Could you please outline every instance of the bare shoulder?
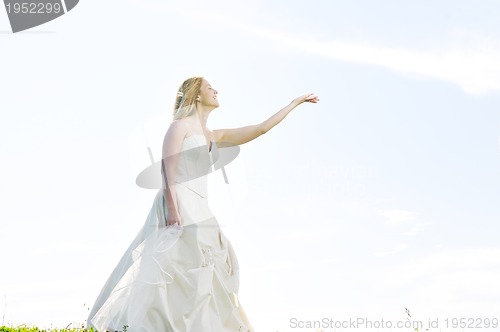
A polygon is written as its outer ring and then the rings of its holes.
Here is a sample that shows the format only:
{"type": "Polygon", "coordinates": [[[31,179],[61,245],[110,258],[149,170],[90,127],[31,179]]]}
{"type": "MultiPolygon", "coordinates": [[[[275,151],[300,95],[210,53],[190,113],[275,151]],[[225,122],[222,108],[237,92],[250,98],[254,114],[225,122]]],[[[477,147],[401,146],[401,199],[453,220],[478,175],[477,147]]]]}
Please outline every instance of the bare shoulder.
{"type": "Polygon", "coordinates": [[[178,119],[172,121],[167,131],[167,135],[172,134],[176,136],[185,136],[188,132],[189,128],[189,124],[184,120],[186,119],[178,119]]]}
{"type": "Polygon", "coordinates": [[[177,119],[179,120],[173,120],[170,124],[165,134],[164,139],[164,147],[169,141],[169,144],[180,145],[182,141],[186,137],[189,130],[189,127],[186,122],[181,119],[177,119]]]}

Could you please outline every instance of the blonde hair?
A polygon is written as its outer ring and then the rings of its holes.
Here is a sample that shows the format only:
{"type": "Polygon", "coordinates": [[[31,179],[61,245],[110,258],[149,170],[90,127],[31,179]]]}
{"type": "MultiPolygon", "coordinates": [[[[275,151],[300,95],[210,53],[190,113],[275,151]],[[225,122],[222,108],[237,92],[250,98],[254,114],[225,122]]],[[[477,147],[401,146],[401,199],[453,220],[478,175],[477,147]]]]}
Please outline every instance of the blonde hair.
{"type": "Polygon", "coordinates": [[[196,109],[196,99],[200,92],[201,87],[204,77],[191,77],[184,81],[178,90],[174,106],[173,115],[174,120],[180,119],[188,116],[194,113],[196,109]]]}

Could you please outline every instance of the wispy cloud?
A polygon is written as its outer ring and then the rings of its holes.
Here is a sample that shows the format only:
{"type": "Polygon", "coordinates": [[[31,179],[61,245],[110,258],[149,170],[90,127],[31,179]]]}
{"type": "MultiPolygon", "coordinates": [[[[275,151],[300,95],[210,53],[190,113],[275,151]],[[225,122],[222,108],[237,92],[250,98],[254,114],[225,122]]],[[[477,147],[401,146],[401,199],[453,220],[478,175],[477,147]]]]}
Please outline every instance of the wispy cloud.
{"type": "Polygon", "coordinates": [[[338,60],[381,66],[400,74],[408,76],[436,79],[457,85],[470,94],[483,94],[494,91],[500,91],[500,48],[492,43],[488,44],[480,44],[476,48],[472,48],[468,45],[451,47],[443,50],[410,50],[394,47],[383,46],[368,42],[319,41],[310,39],[308,35],[295,35],[268,29],[250,26],[244,26],[239,23],[239,27],[247,31],[292,47],[298,50],[338,60]]]}
{"type": "Polygon", "coordinates": [[[404,244],[402,244],[385,251],[382,251],[374,253],[374,255],[380,257],[384,256],[391,255],[398,253],[407,248],[408,248],[408,245],[404,244]]]}
{"type": "Polygon", "coordinates": [[[387,210],[384,210],[380,211],[380,215],[385,218],[385,219],[388,224],[395,225],[399,225],[415,219],[419,214],[419,213],[412,211],[396,209],[391,209],[387,210]]]}
{"type": "MultiPolygon", "coordinates": [[[[408,49],[380,44],[372,41],[354,42],[331,39],[320,40],[306,32],[294,33],[271,28],[249,22],[249,13],[254,13],[261,6],[262,0],[257,3],[247,1],[235,7],[225,2],[221,3],[217,6],[211,3],[200,10],[199,5],[188,4],[164,5],[167,9],[201,24],[200,22],[215,24],[225,27],[230,31],[239,31],[263,38],[292,48],[298,51],[337,60],[384,67],[394,72],[408,77],[434,79],[456,85],[468,94],[479,95],[500,91],[500,45],[492,39],[479,34],[470,33],[464,30],[458,30],[462,36],[461,43],[454,43],[444,40],[440,49],[408,49]],[[227,14],[222,15],[221,11],[227,14]]],[[[154,2],[155,9],[162,5],[154,2]]],[[[453,33],[457,32],[456,27],[453,33]]]]}
{"type": "Polygon", "coordinates": [[[292,241],[309,239],[314,238],[315,234],[310,232],[296,231],[292,231],[294,232],[289,232],[282,235],[276,238],[276,241],[292,241]]]}
{"type": "MultiPolygon", "coordinates": [[[[291,33],[249,23],[230,16],[223,17],[214,13],[217,18],[217,23],[254,35],[288,46],[296,50],[337,60],[379,66],[386,68],[399,74],[411,77],[435,79],[457,85],[468,94],[479,95],[500,91],[500,46],[480,35],[474,36],[468,35],[462,44],[446,44],[446,40],[440,50],[413,50],[383,45],[373,42],[354,42],[334,40],[318,40],[306,33],[291,33]]],[[[207,13],[199,13],[198,18],[207,19],[207,13]]],[[[193,11],[188,14],[193,17],[193,11]]],[[[210,15],[212,22],[214,17],[210,15]]]]}
{"type": "Polygon", "coordinates": [[[288,270],[297,268],[297,264],[296,262],[284,261],[280,261],[276,262],[264,263],[260,265],[253,268],[252,270],[255,272],[266,272],[275,271],[288,270]]]}
{"type": "MultiPolygon", "coordinates": [[[[440,49],[408,49],[383,45],[374,41],[356,42],[324,39],[320,40],[311,34],[305,33],[293,33],[249,23],[248,12],[253,13],[260,7],[262,0],[257,3],[245,2],[245,6],[238,5],[234,6],[224,2],[217,7],[211,4],[201,9],[196,5],[168,5],[170,11],[175,10],[176,14],[181,14],[190,19],[195,19],[198,23],[203,21],[225,27],[229,27],[231,31],[239,31],[263,38],[299,51],[337,60],[384,67],[394,72],[408,77],[438,80],[456,85],[468,94],[479,95],[500,91],[500,45],[482,35],[475,35],[462,30],[461,34],[466,35],[461,44],[453,43],[444,40],[440,49]],[[222,10],[226,15],[221,14],[222,10]]],[[[154,7],[160,6],[159,2],[155,2],[154,7]]]]}
{"type": "Polygon", "coordinates": [[[418,235],[421,233],[427,228],[427,226],[431,224],[430,222],[418,222],[413,225],[413,226],[409,231],[401,233],[403,234],[401,235],[405,235],[412,236],[418,235]]]}
{"type": "Polygon", "coordinates": [[[418,212],[406,210],[398,209],[387,209],[379,211],[380,216],[381,216],[385,219],[385,223],[394,226],[407,225],[404,227],[412,227],[407,231],[402,232],[401,235],[410,236],[414,236],[418,235],[424,231],[432,222],[415,221],[420,214],[418,212]]]}
{"type": "Polygon", "coordinates": [[[427,286],[421,289],[427,289],[429,294],[447,293],[450,297],[458,294],[471,293],[472,290],[480,292],[487,297],[492,293],[500,294],[500,287],[492,287],[493,283],[483,283],[478,281],[485,280],[491,280],[500,277],[500,248],[459,248],[457,249],[446,249],[440,250],[426,257],[407,261],[403,264],[398,265],[388,269],[387,276],[391,277],[383,281],[387,287],[392,287],[396,288],[405,286],[414,287],[416,281],[419,280],[427,282],[427,286]],[[476,288],[479,284],[481,287],[481,292],[476,288]],[[467,273],[473,273],[474,275],[467,275],[467,273]]]}

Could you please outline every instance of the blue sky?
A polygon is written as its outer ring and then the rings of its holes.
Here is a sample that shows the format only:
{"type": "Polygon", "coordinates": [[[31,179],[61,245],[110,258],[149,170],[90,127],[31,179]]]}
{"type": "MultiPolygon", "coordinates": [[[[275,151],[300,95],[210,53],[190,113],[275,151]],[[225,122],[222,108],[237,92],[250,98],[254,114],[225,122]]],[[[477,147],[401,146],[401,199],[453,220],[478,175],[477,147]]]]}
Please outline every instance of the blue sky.
{"type": "Polygon", "coordinates": [[[500,171],[500,27],[497,1],[443,1],[314,1],[306,3],[297,1],[184,1],[134,0],[101,2],[86,0],[65,16],[23,33],[11,34],[6,14],[0,10],[0,43],[2,51],[0,146],[2,151],[0,198],[3,202],[0,213],[3,250],[0,255],[0,281],[0,313],[5,313],[4,323],[32,323],[60,326],[81,322],[107,277],[147,217],[155,192],[135,186],[135,176],[149,164],[148,145],[158,157],[178,84],[191,75],[204,75],[219,92],[220,107],[209,118],[209,128],[236,127],[261,122],[299,95],[313,91],[322,98],[318,105],[302,105],[270,132],[242,147],[239,157],[226,168],[230,185],[225,184],[221,173],[210,174],[210,205],[237,253],[241,268],[240,301],[257,331],[292,331],[289,319],[345,318],[404,319],[404,307],[410,308],[416,320],[431,317],[458,317],[497,316],[500,308],[500,249],[498,238],[500,171]]]}

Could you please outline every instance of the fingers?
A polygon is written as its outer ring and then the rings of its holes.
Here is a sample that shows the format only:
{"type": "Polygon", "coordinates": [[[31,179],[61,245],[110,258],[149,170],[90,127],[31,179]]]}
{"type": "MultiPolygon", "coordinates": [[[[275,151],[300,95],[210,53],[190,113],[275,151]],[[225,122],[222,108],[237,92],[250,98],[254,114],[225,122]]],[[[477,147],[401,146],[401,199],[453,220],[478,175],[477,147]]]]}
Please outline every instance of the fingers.
{"type": "Polygon", "coordinates": [[[313,94],[309,94],[305,99],[306,102],[317,103],[319,101],[319,97],[313,94]]]}
{"type": "Polygon", "coordinates": [[[181,225],[181,224],[179,220],[167,220],[166,224],[168,225],[166,226],[169,226],[177,224],[181,225]]]}
{"type": "Polygon", "coordinates": [[[167,228],[182,229],[183,229],[183,226],[181,222],[175,222],[170,224],[169,225],[168,223],[167,228]]]}
{"type": "Polygon", "coordinates": [[[182,222],[179,218],[179,220],[167,220],[166,225],[169,226],[177,225],[181,227],[182,227],[182,222]]]}

